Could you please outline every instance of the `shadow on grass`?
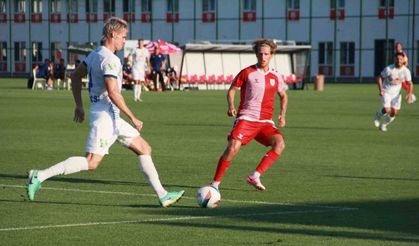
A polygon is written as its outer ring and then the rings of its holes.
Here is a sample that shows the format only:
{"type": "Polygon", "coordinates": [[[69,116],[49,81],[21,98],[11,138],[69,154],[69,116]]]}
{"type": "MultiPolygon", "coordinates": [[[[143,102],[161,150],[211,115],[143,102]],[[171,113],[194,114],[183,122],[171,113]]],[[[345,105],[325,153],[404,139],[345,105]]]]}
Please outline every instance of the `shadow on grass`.
{"type": "MultiPolygon", "coordinates": [[[[143,177],[144,176],[139,175],[139,179],[143,179],[145,181],[143,182],[126,181],[120,180],[107,180],[93,179],[73,178],[66,176],[58,177],[60,176],[54,177],[45,181],[47,183],[52,181],[59,182],[69,183],[92,184],[116,185],[139,186],[150,186],[143,177]]],[[[164,187],[168,189],[183,189],[187,188],[196,189],[200,188],[202,186],[193,186],[182,184],[168,184],[163,182],[164,187]]],[[[5,174],[0,174],[0,178],[6,178],[18,180],[22,181],[27,182],[28,177],[27,175],[5,174]]],[[[241,190],[239,189],[227,188],[223,190],[241,190]]]]}
{"type": "Polygon", "coordinates": [[[353,239],[364,239],[380,241],[408,242],[419,243],[419,199],[407,199],[405,200],[367,201],[329,204],[295,205],[256,205],[248,207],[220,207],[212,210],[202,209],[189,210],[191,209],[153,210],[149,211],[160,215],[183,216],[197,216],[198,219],[148,222],[146,223],[174,226],[242,231],[275,233],[296,234],[308,236],[320,236],[353,239]],[[300,229],[295,226],[305,227],[300,229]],[[202,215],[204,219],[199,219],[202,215]],[[407,234],[406,236],[398,234],[407,234]]]}
{"type": "Polygon", "coordinates": [[[360,179],[377,180],[388,180],[395,181],[393,180],[400,181],[411,181],[415,182],[419,181],[419,177],[418,179],[408,178],[404,178],[386,177],[378,177],[360,176],[354,176],[336,175],[328,175],[323,177],[337,178],[352,179],[360,179]]]}

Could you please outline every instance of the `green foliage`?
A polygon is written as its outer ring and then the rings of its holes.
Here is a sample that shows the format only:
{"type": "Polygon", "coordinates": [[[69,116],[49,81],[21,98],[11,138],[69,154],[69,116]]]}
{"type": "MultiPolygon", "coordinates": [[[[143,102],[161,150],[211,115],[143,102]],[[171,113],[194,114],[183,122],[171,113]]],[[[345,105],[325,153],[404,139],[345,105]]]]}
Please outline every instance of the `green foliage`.
{"type": "MultiPolygon", "coordinates": [[[[324,93],[310,90],[289,92],[289,105],[287,113],[287,126],[282,130],[286,140],[286,148],[281,158],[262,178],[267,191],[258,192],[246,184],[245,177],[257,164],[267,149],[254,142],[242,148],[225,175],[221,188],[222,202],[220,207],[211,210],[199,208],[194,198],[196,189],[211,182],[218,159],[226,144],[226,135],[232,126],[232,119],[227,117],[225,91],[198,91],[157,93],[144,91],[142,103],[134,103],[132,91],[122,92],[128,104],[144,123],[142,134],[153,147],[153,158],[163,183],[169,190],[186,189],[186,197],[173,207],[165,209],[159,208],[157,199],[139,171],[136,156],[116,143],[97,171],[52,178],[44,183],[34,202],[25,201],[26,172],[33,168],[45,168],[71,156],[83,155],[88,128],[88,119],[82,124],[72,123],[74,106],[71,91],[33,91],[25,89],[25,80],[0,78],[0,243],[6,245],[253,245],[417,245],[419,241],[419,149],[419,102],[408,106],[404,101],[399,115],[384,134],[373,126],[373,116],[379,105],[377,86],[353,84],[326,85],[324,93]]],[[[88,113],[87,91],[83,91],[85,106],[88,113]]]]}

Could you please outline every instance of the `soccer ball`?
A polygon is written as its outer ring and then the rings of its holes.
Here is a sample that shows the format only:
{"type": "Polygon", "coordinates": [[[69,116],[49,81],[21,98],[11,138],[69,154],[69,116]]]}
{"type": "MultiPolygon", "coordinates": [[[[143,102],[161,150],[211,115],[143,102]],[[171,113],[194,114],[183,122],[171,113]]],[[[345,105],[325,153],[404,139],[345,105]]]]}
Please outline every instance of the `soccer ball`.
{"type": "Polygon", "coordinates": [[[221,197],[220,192],[215,188],[211,186],[204,186],[197,190],[196,197],[198,203],[200,207],[205,208],[213,208],[217,207],[220,203],[221,197]]]}

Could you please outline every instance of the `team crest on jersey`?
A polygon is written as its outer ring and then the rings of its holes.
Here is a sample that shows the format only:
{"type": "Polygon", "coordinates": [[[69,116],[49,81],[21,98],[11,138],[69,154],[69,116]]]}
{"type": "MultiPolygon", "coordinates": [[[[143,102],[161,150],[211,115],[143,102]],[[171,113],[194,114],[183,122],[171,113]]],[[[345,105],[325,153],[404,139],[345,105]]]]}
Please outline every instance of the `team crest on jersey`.
{"type": "Polygon", "coordinates": [[[275,79],[272,79],[271,77],[270,81],[270,85],[273,86],[275,85],[275,79]]]}

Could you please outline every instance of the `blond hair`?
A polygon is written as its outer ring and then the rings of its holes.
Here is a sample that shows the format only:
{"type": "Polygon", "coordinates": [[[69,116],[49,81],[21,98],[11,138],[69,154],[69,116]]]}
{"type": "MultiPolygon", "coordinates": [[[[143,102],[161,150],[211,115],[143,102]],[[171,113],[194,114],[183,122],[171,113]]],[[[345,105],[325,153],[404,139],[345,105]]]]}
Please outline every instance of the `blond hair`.
{"type": "Polygon", "coordinates": [[[121,31],[123,29],[128,29],[128,25],[126,21],[120,18],[116,17],[110,17],[104,25],[102,32],[102,40],[105,40],[111,37],[112,37],[113,33],[121,31]]]}
{"type": "Polygon", "coordinates": [[[274,54],[277,48],[277,46],[275,42],[271,40],[267,39],[261,39],[253,42],[253,51],[257,54],[259,50],[262,46],[265,46],[270,47],[271,50],[271,54],[274,54]]]}

